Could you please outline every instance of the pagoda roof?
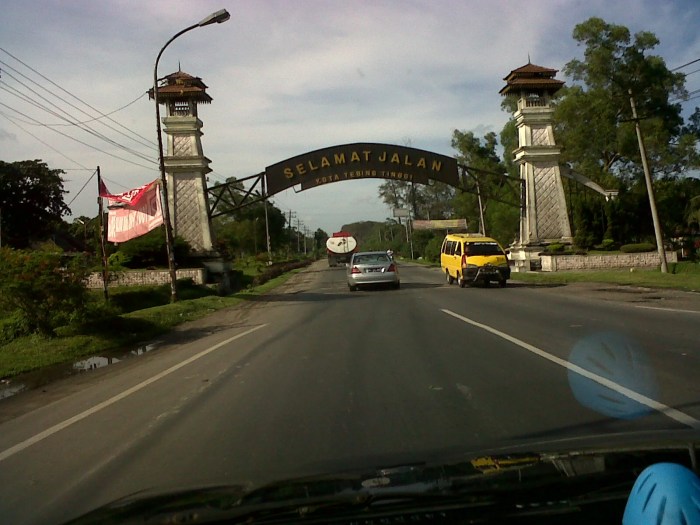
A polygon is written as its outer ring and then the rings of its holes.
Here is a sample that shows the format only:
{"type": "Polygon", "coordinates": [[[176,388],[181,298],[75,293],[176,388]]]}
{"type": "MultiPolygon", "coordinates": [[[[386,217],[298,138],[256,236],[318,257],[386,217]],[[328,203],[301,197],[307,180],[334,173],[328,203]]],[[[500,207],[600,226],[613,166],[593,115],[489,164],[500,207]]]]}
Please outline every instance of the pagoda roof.
{"type": "MultiPolygon", "coordinates": [[[[159,101],[174,100],[195,100],[201,103],[211,103],[212,99],[206,92],[207,87],[202,81],[201,77],[195,77],[183,71],[177,71],[161,79],[158,88],[158,95],[159,101]]],[[[149,98],[153,99],[153,87],[149,91],[149,98]]]]}
{"type": "Polygon", "coordinates": [[[510,72],[504,79],[507,83],[498,93],[505,95],[513,93],[518,93],[524,90],[529,90],[554,93],[560,89],[565,83],[554,78],[558,70],[540,66],[527,62],[529,63],[510,72]]]}

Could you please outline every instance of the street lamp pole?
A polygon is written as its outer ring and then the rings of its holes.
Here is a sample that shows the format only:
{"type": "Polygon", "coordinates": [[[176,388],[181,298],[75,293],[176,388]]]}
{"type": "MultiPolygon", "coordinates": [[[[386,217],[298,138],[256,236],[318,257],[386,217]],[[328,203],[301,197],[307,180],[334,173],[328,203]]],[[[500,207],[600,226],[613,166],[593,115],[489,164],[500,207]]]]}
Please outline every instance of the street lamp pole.
{"type": "Polygon", "coordinates": [[[183,34],[193,29],[216,23],[221,23],[226,21],[230,18],[230,14],[224,8],[210,15],[199,22],[188,27],[182,30],[169,39],[161,49],[157,56],[154,67],[153,80],[153,96],[155,103],[156,112],[158,147],[159,166],[161,181],[161,188],[164,204],[163,209],[166,239],[166,246],[171,288],[171,302],[177,302],[176,270],[175,266],[173,232],[170,214],[167,180],[164,163],[160,111],[159,107],[158,86],[158,64],[161,57],[166,48],[177,38],[183,34]]]}

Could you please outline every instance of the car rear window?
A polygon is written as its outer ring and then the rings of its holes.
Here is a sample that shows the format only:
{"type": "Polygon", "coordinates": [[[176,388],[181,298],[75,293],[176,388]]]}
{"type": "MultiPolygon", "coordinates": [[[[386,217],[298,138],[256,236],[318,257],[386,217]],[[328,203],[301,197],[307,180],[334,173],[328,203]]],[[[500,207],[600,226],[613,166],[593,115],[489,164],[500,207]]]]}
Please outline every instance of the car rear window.
{"type": "Polygon", "coordinates": [[[360,255],[355,257],[353,262],[356,264],[363,264],[384,263],[389,262],[389,257],[385,254],[371,254],[367,255],[360,255]]]}

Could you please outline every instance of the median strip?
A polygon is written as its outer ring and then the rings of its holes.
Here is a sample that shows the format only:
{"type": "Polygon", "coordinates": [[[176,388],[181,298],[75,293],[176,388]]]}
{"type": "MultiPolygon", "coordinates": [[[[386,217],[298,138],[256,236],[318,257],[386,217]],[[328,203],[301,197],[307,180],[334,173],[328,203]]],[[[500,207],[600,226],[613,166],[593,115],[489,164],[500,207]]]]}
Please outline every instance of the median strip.
{"type": "Polygon", "coordinates": [[[193,356],[112,397],[76,415],[41,432],[9,448],[0,453],[0,462],[47,438],[68,427],[94,414],[141,390],[147,386],[161,379],[218,349],[238,339],[248,335],[268,325],[264,324],[250,329],[238,334],[212,346],[193,356]]]}
{"type": "Polygon", "coordinates": [[[673,420],[689,427],[699,429],[700,421],[689,415],[636,392],[594,373],[553,355],[532,345],[494,328],[468,318],[446,309],[440,309],[445,313],[468,324],[484,330],[551,362],[589,379],[603,386],[619,393],[637,402],[663,414],[673,420]]]}

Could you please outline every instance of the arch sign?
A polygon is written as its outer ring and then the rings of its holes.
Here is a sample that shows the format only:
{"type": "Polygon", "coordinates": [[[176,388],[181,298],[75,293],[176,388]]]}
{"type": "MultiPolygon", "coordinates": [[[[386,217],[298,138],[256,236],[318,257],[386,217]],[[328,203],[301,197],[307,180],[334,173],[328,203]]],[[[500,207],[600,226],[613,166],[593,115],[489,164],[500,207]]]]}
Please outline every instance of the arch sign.
{"type": "Polygon", "coordinates": [[[371,178],[376,178],[427,184],[430,179],[459,187],[458,165],[456,159],[443,155],[414,148],[374,143],[355,143],[324,148],[291,158],[270,166],[265,169],[267,195],[269,196],[294,186],[301,185],[301,191],[335,182],[371,178]]]}

